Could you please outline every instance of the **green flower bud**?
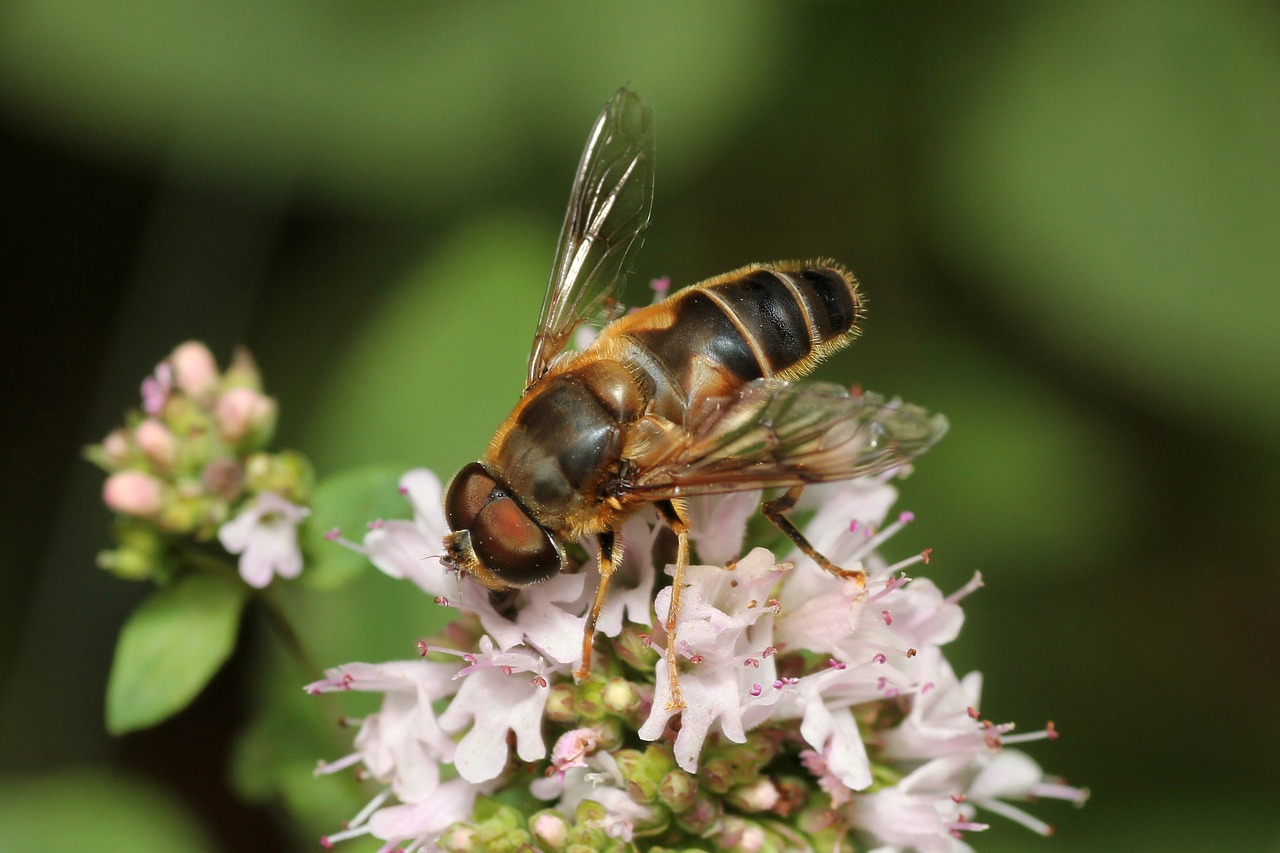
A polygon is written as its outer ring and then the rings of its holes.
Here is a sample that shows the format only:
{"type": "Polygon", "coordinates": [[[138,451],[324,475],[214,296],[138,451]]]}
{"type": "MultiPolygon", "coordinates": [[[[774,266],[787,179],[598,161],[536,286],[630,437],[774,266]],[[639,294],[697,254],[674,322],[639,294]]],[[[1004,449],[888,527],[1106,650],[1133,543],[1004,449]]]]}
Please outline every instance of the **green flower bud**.
{"type": "Polygon", "coordinates": [[[309,498],[314,476],[309,462],[300,454],[289,450],[275,455],[256,453],[249,457],[245,464],[245,483],[252,492],[271,491],[294,503],[305,504],[309,498]]]}
{"type": "Polygon", "coordinates": [[[659,785],[658,796],[659,801],[673,812],[679,814],[687,810],[693,803],[698,790],[698,781],[696,777],[677,768],[670,771],[663,777],[659,785]]]}
{"type": "Polygon", "coordinates": [[[634,686],[625,679],[617,676],[608,680],[605,684],[602,691],[602,699],[605,707],[612,713],[628,719],[641,705],[641,699],[634,686]]]}
{"type": "Polygon", "coordinates": [[[576,710],[579,717],[584,720],[597,721],[604,717],[606,710],[603,700],[603,680],[593,677],[579,685],[579,692],[576,710]]]}
{"type": "Polygon", "coordinates": [[[695,797],[692,805],[683,813],[676,817],[676,824],[691,834],[701,837],[713,832],[719,827],[723,817],[723,807],[720,801],[705,791],[699,791],[695,797]]]}
{"type": "Polygon", "coordinates": [[[710,758],[702,762],[698,770],[698,776],[703,786],[712,793],[723,794],[736,784],[735,769],[729,758],[722,754],[710,758]]]}
{"type": "Polygon", "coordinates": [[[666,749],[655,744],[647,747],[643,753],[633,750],[622,750],[614,755],[626,783],[628,795],[638,803],[651,804],[657,801],[662,780],[676,766],[673,757],[666,749]]]}
{"type": "Polygon", "coordinates": [[[634,624],[628,624],[617,638],[612,641],[618,657],[625,665],[642,674],[653,674],[659,655],[644,627],[634,624]]]}
{"type": "Polygon", "coordinates": [[[550,687],[544,713],[545,717],[551,722],[565,724],[577,722],[577,691],[573,685],[565,683],[558,683],[550,687]]]}

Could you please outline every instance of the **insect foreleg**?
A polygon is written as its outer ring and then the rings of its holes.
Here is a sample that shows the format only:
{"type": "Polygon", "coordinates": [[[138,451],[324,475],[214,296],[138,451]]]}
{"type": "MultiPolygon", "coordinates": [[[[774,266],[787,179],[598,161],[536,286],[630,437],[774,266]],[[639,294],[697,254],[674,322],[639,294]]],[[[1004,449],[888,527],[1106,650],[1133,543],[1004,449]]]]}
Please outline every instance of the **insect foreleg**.
{"type": "Polygon", "coordinates": [[[598,562],[600,578],[595,597],[584,627],[582,661],[581,668],[573,673],[580,682],[590,676],[593,643],[599,616],[607,597],[607,592],[610,581],[621,555],[620,542],[612,530],[598,534],[598,562]]]}
{"type": "Polygon", "coordinates": [[[689,525],[682,506],[678,506],[669,499],[656,502],[656,507],[677,537],[677,557],[675,573],[671,587],[672,591],[665,625],[666,637],[666,657],[670,690],[670,698],[666,704],[666,710],[679,710],[686,707],[679,684],[675,643],[681,593],[684,585],[683,576],[689,562],[689,525]]]}
{"type": "Polygon", "coordinates": [[[762,503],[761,512],[792,541],[803,553],[828,572],[844,580],[853,579],[864,585],[866,577],[865,572],[840,568],[816,550],[785,514],[795,506],[805,486],[797,485],[787,490],[784,494],[762,503]]]}

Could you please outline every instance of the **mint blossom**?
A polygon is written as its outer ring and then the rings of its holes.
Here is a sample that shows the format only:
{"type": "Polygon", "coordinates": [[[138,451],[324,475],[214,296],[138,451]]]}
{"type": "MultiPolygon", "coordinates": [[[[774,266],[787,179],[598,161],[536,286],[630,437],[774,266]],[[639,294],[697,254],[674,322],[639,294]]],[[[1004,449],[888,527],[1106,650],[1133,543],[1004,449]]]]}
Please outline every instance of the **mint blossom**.
{"type": "Polygon", "coordinates": [[[298,542],[297,527],[310,513],[309,509],[291,503],[275,493],[264,491],[234,519],[222,525],[218,531],[218,540],[228,552],[240,555],[239,571],[246,583],[257,588],[267,587],[275,574],[288,579],[297,577],[302,568],[302,558],[298,542]]]}
{"type": "Polygon", "coordinates": [[[983,585],[978,574],[950,591],[917,574],[931,558],[929,550],[891,562],[879,553],[914,516],[890,511],[897,495],[888,475],[811,488],[797,513],[811,513],[803,532],[821,553],[866,577],[836,578],[796,551],[782,558],[746,539],[747,522],[758,506],[759,492],[690,500],[697,563],[686,568],[675,642],[684,708],[676,708],[663,647],[674,552],[651,512],[636,514],[619,531],[625,553],[598,624],[591,678],[578,684],[583,624],[596,587],[594,546],[583,542],[585,563],[495,606],[487,590],[439,561],[445,528],[439,478],[417,469],[400,481],[413,519],[373,521],[360,544],[336,537],[391,576],[409,580],[431,599],[460,613],[442,636],[420,642],[421,660],[339,666],[308,688],[311,692],[372,691],[384,694],[381,710],[362,719],[352,754],[319,767],[326,774],[358,765],[381,786],[368,805],[325,843],[368,833],[386,842],[381,850],[622,850],[650,848],[920,851],[961,852],[995,818],[1012,820],[1044,835],[1051,827],[1016,804],[1033,798],[1083,802],[1088,793],[1049,777],[1016,744],[1057,738],[1052,725],[1026,735],[981,717],[979,673],[957,676],[942,651],[964,626],[963,599],[983,585]],[[544,801],[549,808],[528,815],[485,798],[515,788],[544,801]]]}

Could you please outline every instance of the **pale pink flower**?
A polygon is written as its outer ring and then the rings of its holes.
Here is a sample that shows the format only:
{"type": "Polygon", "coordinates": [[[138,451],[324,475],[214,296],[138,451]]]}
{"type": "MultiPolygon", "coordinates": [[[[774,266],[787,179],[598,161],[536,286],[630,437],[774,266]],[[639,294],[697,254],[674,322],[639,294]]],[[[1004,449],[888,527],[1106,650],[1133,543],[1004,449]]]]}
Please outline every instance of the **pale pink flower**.
{"type": "Polygon", "coordinates": [[[439,782],[439,765],[453,759],[455,744],[441,727],[433,709],[433,702],[453,695],[457,691],[456,667],[450,664],[421,661],[399,661],[376,665],[355,663],[327,670],[325,679],[307,686],[306,690],[311,693],[359,691],[384,693],[381,710],[365,717],[355,740],[356,752],[338,761],[320,765],[317,772],[330,773],[360,761],[375,779],[389,786],[402,802],[415,802],[433,794],[439,782]]]}
{"type": "Polygon", "coordinates": [[[456,733],[471,726],[458,743],[453,762],[462,778],[474,783],[485,782],[498,776],[506,766],[508,755],[508,734],[514,734],[517,754],[523,761],[533,761],[546,757],[546,749],[542,734],[542,717],[548,695],[547,666],[541,657],[528,650],[498,651],[487,636],[480,639],[480,655],[460,654],[469,663],[454,678],[466,677],[453,700],[440,716],[441,728],[456,733]]]}
{"type": "MultiPolygon", "coordinates": [[[[746,664],[749,658],[757,663],[767,655],[768,642],[762,643],[749,630],[766,612],[771,590],[789,566],[777,566],[770,551],[757,547],[730,570],[714,566],[690,566],[684,574],[687,586],[682,595],[676,640],[678,653],[696,663],[680,674],[680,686],[687,707],[678,712],[666,707],[672,698],[665,656],[657,661],[655,694],[651,714],[639,730],[640,738],[653,741],[662,735],[671,716],[681,714],[681,727],[675,743],[675,757],[681,769],[695,773],[703,743],[714,723],[731,742],[745,742],[741,710],[755,669],[746,664]]],[[[655,605],[660,622],[665,621],[670,603],[670,586],[658,593],[655,605]]]]}
{"type": "Polygon", "coordinates": [[[218,531],[218,539],[228,552],[240,555],[239,568],[242,578],[253,587],[262,588],[268,585],[276,574],[284,578],[295,578],[302,570],[302,558],[298,542],[297,526],[311,513],[309,509],[291,503],[275,493],[265,491],[258,494],[254,501],[235,518],[223,524],[218,531]]]}

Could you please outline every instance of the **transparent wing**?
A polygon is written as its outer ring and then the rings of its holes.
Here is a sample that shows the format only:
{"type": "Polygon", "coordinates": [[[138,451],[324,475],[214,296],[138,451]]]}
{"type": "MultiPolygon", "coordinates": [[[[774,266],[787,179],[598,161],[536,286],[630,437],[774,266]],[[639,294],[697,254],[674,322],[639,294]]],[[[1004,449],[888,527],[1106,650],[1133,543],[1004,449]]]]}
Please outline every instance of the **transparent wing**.
{"type": "Polygon", "coordinates": [[[530,386],[543,375],[582,321],[607,314],[633,251],[640,246],[640,236],[649,221],[653,195],[654,147],[651,112],[634,93],[624,88],[613,95],[594,124],[580,161],[530,356],[526,383],[530,386]]]}
{"type": "Polygon", "coordinates": [[[773,488],[846,479],[883,472],[908,463],[933,446],[945,433],[949,424],[941,414],[931,415],[919,407],[867,393],[853,393],[831,383],[792,384],[778,379],[762,379],[747,383],[736,397],[707,400],[691,411],[684,425],[641,422],[637,453],[632,475],[623,486],[628,498],[645,501],[758,488],[773,488]]]}

